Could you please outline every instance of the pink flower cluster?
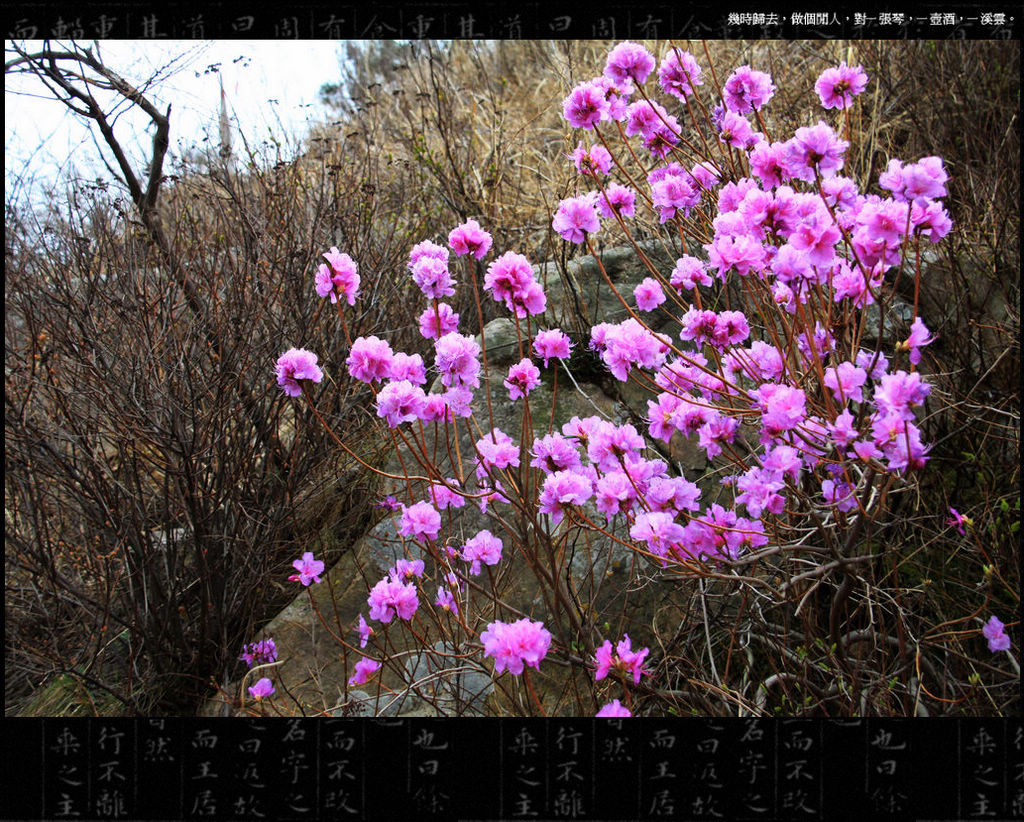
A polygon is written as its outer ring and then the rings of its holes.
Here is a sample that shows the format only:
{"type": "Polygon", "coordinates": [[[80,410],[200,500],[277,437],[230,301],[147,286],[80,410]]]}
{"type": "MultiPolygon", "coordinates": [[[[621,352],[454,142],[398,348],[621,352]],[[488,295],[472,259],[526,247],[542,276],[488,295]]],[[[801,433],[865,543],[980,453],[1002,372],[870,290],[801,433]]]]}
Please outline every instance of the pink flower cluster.
{"type": "Polygon", "coordinates": [[[317,364],[318,359],[316,355],[304,349],[298,349],[292,348],[280,356],[276,364],[277,382],[287,396],[298,396],[302,394],[303,384],[307,382],[318,383],[322,381],[323,373],[317,364]]]}
{"type": "Polygon", "coordinates": [[[328,261],[329,265],[320,264],[315,280],[316,290],[319,296],[324,297],[330,296],[332,303],[337,303],[340,298],[345,298],[350,306],[354,306],[359,293],[360,280],[356,264],[349,255],[340,252],[336,247],[332,247],[329,252],[323,255],[328,261]]]}
{"type": "Polygon", "coordinates": [[[605,678],[612,669],[632,675],[634,684],[639,683],[642,675],[649,672],[642,669],[642,663],[649,653],[649,648],[643,648],[636,651],[631,650],[631,641],[628,634],[624,634],[622,639],[617,643],[613,652],[612,643],[607,640],[595,651],[596,666],[595,675],[595,681],[599,681],[605,678]]]}
{"type": "Polygon", "coordinates": [[[1004,624],[995,616],[991,616],[989,620],[981,630],[988,642],[989,650],[994,653],[1002,651],[1008,651],[1011,646],[1011,639],[1004,633],[1005,628],[1004,624]]]}
{"type": "Polygon", "coordinates": [[[530,263],[523,255],[509,251],[494,260],[488,267],[484,281],[484,289],[491,293],[495,300],[503,301],[508,309],[520,318],[543,313],[546,307],[546,297],[542,288],[535,278],[530,263]]]}
{"type": "Polygon", "coordinates": [[[271,663],[277,660],[278,656],[276,646],[272,638],[268,638],[263,640],[243,646],[243,652],[239,659],[246,662],[247,666],[251,668],[255,665],[271,663]]]}
{"type": "Polygon", "coordinates": [[[524,618],[512,623],[497,621],[491,622],[480,636],[485,654],[495,659],[495,671],[500,674],[506,669],[511,673],[517,675],[522,673],[526,664],[539,670],[539,663],[546,655],[551,642],[551,634],[543,627],[543,623],[524,618]]]}
{"type": "Polygon", "coordinates": [[[321,581],[319,574],[323,573],[325,566],[323,562],[315,559],[312,552],[304,552],[302,558],[293,562],[293,566],[299,573],[289,576],[289,581],[299,581],[302,585],[308,587],[312,582],[320,583],[321,581]]]}
{"type": "Polygon", "coordinates": [[[396,614],[400,619],[407,620],[411,619],[419,607],[418,593],[414,584],[404,581],[400,578],[389,577],[379,581],[371,590],[367,601],[370,609],[370,617],[388,624],[396,614]]]}
{"type": "Polygon", "coordinates": [[[475,536],[466,542],[460,554],[463,560],[471,563],[470,574],[475,576],[481,573],[481,561],[489,566],[495,565],[502,559],[502,541],[485,528],[475,536]]]}

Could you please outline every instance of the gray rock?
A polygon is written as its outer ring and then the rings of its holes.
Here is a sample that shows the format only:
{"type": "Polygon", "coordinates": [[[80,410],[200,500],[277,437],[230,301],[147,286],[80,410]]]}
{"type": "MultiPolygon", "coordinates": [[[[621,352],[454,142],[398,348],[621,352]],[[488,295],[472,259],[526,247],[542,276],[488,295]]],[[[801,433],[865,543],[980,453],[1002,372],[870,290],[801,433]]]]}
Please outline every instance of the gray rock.
{"type": "Polygon", "coordinates": [[[428,695],[433,715],[444,716],[481,716],[485,714],[485,701],[495,687],[490,674],[469,660],[455,658],[459,651],[446,641],[434,642],[429,651],[422,651],[406,660],[405,665],[409,681],[428,695]]]}

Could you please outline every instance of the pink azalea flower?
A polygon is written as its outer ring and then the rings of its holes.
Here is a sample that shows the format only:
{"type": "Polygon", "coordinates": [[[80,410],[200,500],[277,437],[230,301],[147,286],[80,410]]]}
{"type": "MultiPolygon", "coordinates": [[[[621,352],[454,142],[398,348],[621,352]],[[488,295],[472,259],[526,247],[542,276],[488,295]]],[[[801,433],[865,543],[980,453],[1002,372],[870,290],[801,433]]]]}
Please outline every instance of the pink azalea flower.
{"type": "Polygon", "coordinates": [[[621,717],[631,717],[632,715],[628,708],[622,705],[616,697],[612,702],[602,706],[595,715],[597,717],[610,717],[614,718],[621,717]]]}
{"type": "Polygon", "coordinates": [[[318,356],[304,349],[298,349],[292,348],[280,356],[276,364],[277,382],[286,395],[295,397],[302,395],[302,384],[308,381],[315,383],[321,382],[323,374],[317,364],[318,356]]]}
{"type": "Polygon", "coordinates": [[[666,298],[659,283],[651,277],[646,277],[634,290],[634,297],[638,309],[644,311],[650,311],[666,301],[666,298]]]}
{"type": "Polygon", "coordinates": [[[604,75],[613,80],[619,82],[630,80],[642,85],[655,67],[655,59],[646,48],[636,43],[627,41],[618,44],[612,49],[607,58],[604,75]]]}
{"type": "Polygon", "coordinates": [[[623,634],[623,640],[618,641],[613,655],[611,642],[606,640],[601,647],[596,650],[595,655],[597,666],[595,673],[595,681],[600,681],[613,669],[632,674],[635,684],[639,683],[641,676],[648,672],[642,669],[642,663],[649,653],[649,648],[644,648],[634,652],[631,648],[631,641],[628,634],[623,634]]]}
{"type": "Polygon", "coordinates": [[[419,603],[415,585],[388,577],[379,581],[370,591],[367,602],[370,608],[370,618],[387,623],[397,614],[400,619],[410,619],[418,608],[419,603]]]}
{"type": "Polygon", "coordinates": [[[346,298],[350,306],[354,306],[359,293],[360,278],[357,272],[356,263],[346,254],[340,253],[336,247],[332,247],[329,252],[323,255],[328,261],[329,265],[320,264],[315,280],[316,290],[319,296],[324,297],[330,296],[332,303],[337,303],[340,296],[346,298]]]}
{"type": "Polygon", "coordinates": [[[511,401],[527,396],[540,382],[540,372],[528,357],[510,367],[507,377],[504,381],[504,385],[508,388],[511,401]]]}
{"type": "Polygon", "coordinates": [[[575,87],[563,102],[563,113],[566,119],[572,127],[590,130],[609,114],[609,103],[603,90],[598,84],[591,82],[585,82],[575,87]]]}
{"type": "Polygon", "coordinates": [[[439,587],[437,597],[434,602],[435,605],[457,616],[459,611],[457,602],[449,589],[443,587],[439,587]]]}
{"type": "Polygon", "coordinates": [[[368,642],[370,635],[375,632],[366,622],[361,612],[359,616],[359,621],[357,629],[360,639],[360,647],[365,648],[368,642]]]}
{"type": "Polygon", "coordinates": [[[706,270],[704,262],[698,258],[690,256],[685,256],[678,259],[671,275],[670,283],[680,294],[684,290],[692,290],[699,285],[710,286],[712,281],[706,270]]]}
{"type": "Polygon", "coordinates": [[[374,673],[381,668],[381,663],[369,658],[363,657],[355,664],[355,673],[348,681],[348,685],[355,686],[365,684],[374,673]]]}
{"type": "Polygon", "coordinates": [[[441,510],[445,510],[449,508],[461,508],[465,506],[465,497],[456,490],[461,486],[458,480],[453,478],[446,478],[445,484],[436,482],[431,483],[430,492],[430,496],[435,507],[441,510]]]}
{"type": "Polygon", "coordinates": [[[824,378],[824,385],[831,390],[836,400],[844,404],[849,401],[860,403],[863,399],[863,387],[867,379],[867,373],[861,368],[845,360],[837,366],[831,366],[825,369],[824,378]]]}
{"type": "Polygon", "coordinates": [[[247,645],[243,645],[243,652],[239,659],[245,661],[248,667],[253,667],[253,665],[271,663],[277,660],[277,650],[273,638],[271,638],[247,645]]]}
{"type": "Polygon", "coordinates": [[[454,252],[458,255],[471,254],[478,260],[482,259],[490,249],[493,241],[491,235],[482,229],[475,220],[471,219],[453,229],[448,236],[448,242],[454,252]]]}
{"type": "Polygon", "coordinates": [[[966,516],[961,514],[954,508],[950,506],[949,511],[952,516],[952,518],[946,521],[947,525],[955,526],[961,535],[965,535],[965,526],[970,526],[973,522],[966,516]]]}
{"type": "Polygon", "coordinates": [[[382,380],[390,378],[393,359],[393,353],[388,343],[374,336],[357,338],[353,343],[348,357],[346,361],[350,375],[355,379],[369,383],[375,380],[382,380]]]}
{"type": "Polygon", "coordinates": [[[325,565],[322,561],[315,560],[312,552],[304,552],[302,558],[293,562],[293,567],[300,573],[289,576],[289,581],[300,581],[302,585],[307,587],[313,582],[320,583],[321,581],[319,574],[323,573],[325,565]]]}
{"type": "Polygon", "coordinates": [[[425,367],[421,355],[415,354],[410,355],[403,352],[398,352],[393,355],[389,377],[393,381],[406,380],[415,385],[422,386],[427,382],[425,367]]]}
{"type": "Polygon", "coordinates": [[[543,359],[545,368],[548,368],[550,358],[566,359],[570,356],[572,345],[570,338],[565,333],[558,329],[552,329],[538,331],[533,342],[533,349],[537,356],[543,359]]]}
{"type": "Polygon", "coordinates": [[[997,617],[993,615],[983,628],[982,633],[988,641],[989,650],[994,653],[1001,651],[1008,651],[1011,646],[1011,641],[1009,636],[1004,633],[1005,626],[997,617]]]}
{"type": "Polygon", "coordinates": [[[477,477],[482,479],[487,476],[487,471],[491,469],[501,469],[520,465],[519,452],[519,446],[506,434],[497,427],[475,443],[475,449],[477,453],[476,466],[477,477]]]}
{"type": "Polygon", "coordinates": [[[421,335],[428,339],[436,339],[457,330],[460,315],[452,310],[451,306],[445,303],[437,303],[436,308],[432,306],[426,309],[418,318],[421,335]]]}
{"type": "Polygon", "coordinates": [[[574,166],[579,173],[595,176],[599,173],[605,175],[609,174],[613,161],[612,156],[605,147],[598,144],[585,149],[581,141],[571,156],[574,166]]]}
{"type": "Polygon", "coordinates": [[[419,578],[423,576],[425,565],[423,559],[412,560],[398,559],[393,567],[389,569],[388,574],[389,578],[404,582],[408,581],[414,577],[419,578]]]}
{"type": "Polygon", "coordinates": [[[552,227],[564,240],[574,243],[583,243],[587,234],[591,234],[599,231],[600,225],[594,198],[588,195],[582,195],[561,200],[552,222],[552,227]]]}
{"type": "Polygon", "coordinates": [[[441,375],[442,384],[448,387],[455,386],[467,386],[476,388],[480,385],[479,376],[481,365],[477,358],[480,352],[480,346],[473,338],[453,332],[439,338],[435,343],[435,358],[436,366],[441,375]]]}
{"type": "Polygon", "coordinates": [[[600,193],[597,199],[597,205],[600,216],[606,219],[615,219],[617,213],[622,218],[635,216],[635,192],[628,187],[612,182],[605,187],[604,191],[600,193]]]}
{"type": "Polygon", "coordinates": [[[442,260],[436,257],[424,255],[416,260],[411,269],[414,281],[426,297],[433,299],[454,295],[456,282],[452,279],[448,266],[447,260],[442,260]]]}
{"type": "Polygon", "coordinates": [[[907,340],[903,342],[902,347],[910,352],[909,359],[912,364],[919,364],[922,356],[920,348],[933,342],[935,337],[929,336],[929,331],[919,316],[913,322],[911,328],[911,332],[907,340]]]}
{"type": "Polygon", "coordinates": [[[499,621],[491,622],[479,637],[484,645],[485,655],[494,657],[496,673],[500,673],[507,669],[513,674],[517,675],[522,673],[526,664],[539,670],[539,662],[545,657],[551,642],[551,634],[544,628],[542,623],[524,618],[509,624],[499,621]]]}
{"type": "Polygon", "coordinates": [[[770,100],[776,89],[768,73],[753,70],[748,64],[737,68],[726,81],[723,90],[725,104],[730,110],[739,114],[744,114],[754,110],[758,110],[770,100]]]}
{"type": "Polygon", "coordinates": [[[461,558],[465,561],[471,562],[470,573],[475,576],[481,572],[480,562],[483,562],[489,566],[493,566],[501,560],[502,554],[502,541],[488,530],[484,529],[467,541],[461,552],[461,558]]]}
{"type": "Polygon", "coordinates": [[[552,523],[557,525],[563,518],[565,510],[571,505],[582,505],[593,496],[593,487],[590,479],[579,473],[567,470],[552,473],[546,477],[543,486],[539,499],[539,511],[552,516],[552,523]]]}
{"type": "Polygon", "coordinates": [[[659,68],[659,83],[663,91],[685,101],[687,97],[694,93],[694,87],[703,83],[700,78],[701,70],[693,56],[688,52],[673,48],[664,57],[659,68]]]}
{"type": "Polygon", "coordinates": [[[421,386],[414,385],[407,380],[400,380],[387,383],[379,392],[376,399],[377,415],[386,420],[390,428],[394,428],[405,422],[410,422],[419,418],[425,408],[426,396],[421,386]]]}
{"type": "Polygon", "coordinates": [[[798,128],[793,138],[783,144],[783,165],[789,176],[809,182],[814,182],[816,170],[822,178],[834,176],[843,165],[844,160],[843,156],[849,144],[838,138],[834,131],[823,121],[814,126],[798,128]]]}
{"type": "Polygon", "coordinates": [[[403,506],[398,533],[404,536],[410,536],[416,539],[436,539],[441,526],[441,519],[440,515],[429,502],[421,501],[407,507],[403,506]]]}
{"type": "Polygon", "coordinates": [[[581,468],[582,464],[579,453],[574,446],[558,433],[553,433],[535,440],[531,451],[533,458],[530,463],[531,467],[537,468],[548,474],[561,470],[571,470],[581,468]]]}
{"type": "Polygon", "coordinates": [[[446,266],[450,257],[448,249],[429,240],[424,240],[414,246],[410,253],[407,266],[411,271],[420,259],[424,257],[431,257],[443,262],[446,266]]]}
{"type": "Polygon", "coordinates": [[[674,515],[669,512],[654,511],[638,514],[629,532],[632,539],[645,541],[651,553],[661,557],[666,557],[672,547],[681,543],[684,537],[684,528],[674,521],[674,515]]]}
{"type": "Polygon", "coordinates": [[[868,77],[861,66],[851,67],[844,62],[837,67],[828,68],[820,75],[815,84],[815,89],[819,96],[823,108],[828,109],[834,108],[843,109],[850,107],[854,97],[862,93],[866,88],[868,77]]]}
{"type": "Polygon", "coordinates": [[[262,677],[254,685],[249,687],[248,691],[251,696],[258,701],[270,696],[276,691],[270,678],[262,677]]]}

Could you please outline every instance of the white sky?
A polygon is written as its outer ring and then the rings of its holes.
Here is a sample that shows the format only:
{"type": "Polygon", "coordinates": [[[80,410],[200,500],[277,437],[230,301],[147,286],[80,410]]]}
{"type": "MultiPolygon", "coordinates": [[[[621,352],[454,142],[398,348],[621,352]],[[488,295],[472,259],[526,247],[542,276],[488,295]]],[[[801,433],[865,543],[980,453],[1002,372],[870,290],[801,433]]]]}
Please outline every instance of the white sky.
{"type": "MultiPolygon", "coordinates": [[[[215,149],[219,142],[220,77],[224,84],[233,131],[232,140],[237,156],[239,147],[238,128],[251,144],[266,140],[271,132],[284,143],[300,139],[308,122],[324,121],[330,114],[316,101],[321,84],[339,81],[339,53],[342,43],[325,41],[100,41],[100,51],[105,63],[135,85],[141,84],[159,69],[176,58],[177,73],[155,84],[146,94],[163,110],[172,103],[170,154],[176,155],[189,144],[200,144],[207,135],[215,149]],[[220,64],[220,70],[203,73],[213,64],[220,64]]],[[[98,159],[98,150],[83,121],[50,96],[35,77],[5,75],[5,188],[9,193],[28,162],[34,202],[52,190],[60,169],[68,170],[71,157],[79,174],[89,180],[109,175],[98,159]]],[[[141,165],[149,149],[152,132],[143,130],[148,120],[142,113],[128,112],[115,124],[115,132],[126,147],[137,146],[134,156],[141,165]]],[[[40,42],[29,42],[29,51],[39,47],[40,42]]]]}

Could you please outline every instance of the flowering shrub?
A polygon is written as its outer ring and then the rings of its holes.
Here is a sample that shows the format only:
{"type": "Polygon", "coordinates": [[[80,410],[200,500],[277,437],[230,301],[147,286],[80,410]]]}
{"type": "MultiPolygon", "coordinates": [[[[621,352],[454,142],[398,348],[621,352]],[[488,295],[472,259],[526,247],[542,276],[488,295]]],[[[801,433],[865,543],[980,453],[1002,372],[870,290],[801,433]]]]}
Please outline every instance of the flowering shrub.
{"type": "MultiPolygon", "coordinates": [[[[871,192],[844,175],[852,136],[848,112],[869,81],[860,67],[829,67],[814,84],[823,108],[786,140],[771,137],[767,121],[776,87],[768,74],[749,66],[738,67],[721,86],[723,99],[706,105],[707,77],[693,55],[671,46],[659,62],[638,43],[622,43],[612,50],[602,76],[574,87],[561,105],[566,122],[583,137],[569,159],[578,190],[558,203],[550,225],[563,241],[588,248],[604,223],[628,231],[635,214],[654,219],[678,247],[674,269],[662,270],[642,254],[650,274],[626,294],[601,270],[629,317],[619,322],[598,322],[583,341],[545,323],[547,296],[529,260],[513,250],[492,249],[492,237],[473,219],[448,231],[448,248],[427,239],[413,247],[407,263],[413,282],[427,302],[418,325],[433,349],[432,362],[397,351],[374,335],[353,340],[345,363],[352,377],[367,383],[400,462],[398,473],[378,469],[409,502],[394,504],[396,530],[415,565],[398,565],[369,589],[372,630],[359,615],[360,649],[372,634],[403,630],[415,646],[441,635],[460,660],[494,658],[493,678],[518,677],[511,702],[524,710],[547,710],[526,669],[544,673],[549,655],[575,670],[592,671],[590,704],[578,698],[577,709],[603,716],[629,716],[641,697],[652,707],[677,697],[683,669],[712,671],[688,680],[734,690],[741,710],[757,712],[776,677],[765,674],[756,698],[742,695],[759,670],[748,665],[742,687],[726,684],[716,667],[710,637],[705,662],[635,650],[625,631],[613,648],[608,623],[588,609],[601,572],[574,568],[570,554],[584,541],[591,558],[627,546],[635,579],[703,592],[717,580],[743,591],[735,622],[748,643],[772,610],[794,604],[796,616],[819,587],[825,600],[820,625],[806,625],[832,646],[819,666],[862,683],[848,649],[863,639],[849,606],[858,568],[879,558],[870,538],[893,495],[930,461],[917,420],[933,389],[918,369],[932,337],[915,304],[909,336],[896,342],[867,334],[867,308],[886,309],[896,279],[909,268],[920,279],[922,246],[939,242],[952,225],[941,203],[948,177],[940,157],[890,162],[871,192]],[[632,382],[647,398],[643,424],[576,416],[556,429],[557,380],[575,346],[589,348],[617,382],[632,382]],[[479,290],[503,306],[514,325],[519,359],[502,374],[488,372],[486,339],[459,332],[462,318],[441,300],[478,283],[477,269],[493,251],[479,290]],[[528,569],[541,591],[525,616],[504,600],[499,582],[514,564],[528,569]],[[688,440],[722,478],[717,486],[688,477],[659,450],[688,440]],[[473,502],[494,526],[467,538],[453,527],[452,510],[473,502]],[[493,423],[493,402],[511,403],[522,410],[522,429],[508,434],[493,423]],[[545,380],[552,383],[552,407],[539,414],[530,404],[545,380]],[[430,606],[417,596],[428,580],[438,593],[430,606]],[[465,275],[454,275],[452,254],[465,258],[465,275]],[[629,708],[609,697],[609,688],[620,688],[629,708]],[[472,451],[461,454],[462,430],[472,451]]],[[[316,277],[317,294],[355,306],[360,280],[351,259],[332,248],[316,277]]],[[[278,366],[280,386],[293,397],[321,376],[309,352],[289,352],[278,366]]],[[[361,655],[349,684],[363,684],[383,663],[412,687],[400,663],[389,664],[386,641],[382,664],[361,655]]],[[[845,698],[834,678],[811,688],[822,704],[845,698]]],[[[306,554],[295,577],[308,586],[323,569],[306,554]]],[[[984,632],[993,650],[1010,645],[994,617],[984,632]]]]}

